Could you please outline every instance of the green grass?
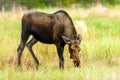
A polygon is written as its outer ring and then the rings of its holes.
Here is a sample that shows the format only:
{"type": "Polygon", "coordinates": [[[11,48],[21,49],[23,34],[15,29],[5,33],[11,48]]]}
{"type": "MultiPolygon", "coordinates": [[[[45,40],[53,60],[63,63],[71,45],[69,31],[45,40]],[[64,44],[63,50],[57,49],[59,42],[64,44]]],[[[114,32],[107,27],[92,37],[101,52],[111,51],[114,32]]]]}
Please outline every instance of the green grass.
{"type": "MultiPolygon", "coordinates": [[[[111,18],[108,13],[102,14],[96,13],[94,16],[94,12],[89,12],[89,9],[64,9],[69,13],[73,20],[75,24],[75,25],[77,25],[76,21],[78,21],[83,20],[86,24],[87,31],[85,33],[83,28],[78,29],[77,26],[76,27],[77,31],[83,35],[83,39],[81,44],[80,46],[82,50],[81,51],[79,55],[80,55],[81,63],[81,68],[74,68],[74,66],[72,60],[70,60],[69,55],[68,47],[66,44],[64,53],[65,63],[65,67],[64,71],[59,69],[58,64],[59,66],[59,63],[56,48],[54,45],[50,45],[46,44],[38,43],[33,47],[35,53],[40,62],[40,65],[38,70],[35,69],[35,66],[34,61],[27,48],[25,48],[22,57],[22,67],[21,69],[17,69],[17,53],[16,51],[20,41],[21,25],[21,18],[25,11],[21,11],[5,12],[6,13],[1,12],[0,15],[0,67],[0,80],[81,80],[119,80],[120,78],[120,26],[120,18],[115,16],[119,16],[120,15],[115,15],[111,18]]],[[[37,10],[51,13],[57,10],[57,8],[48,9],[50,8],[46,9],[37,9],[37,10]]],[[[116,9],[119,9],[117,8],[113,8],[109,11],[116,9]]]]}
{"type": "Polygon", "coordinates": [[[21,70],[14,69],[13,67],[5,67],[7,68],[2,70],[4,71],[1,71],[1,73],[0,80],[5,80],[3,79],[10,80],[18,79],[27,80],[25,79],[34,80],[38,79],[43,80],[67,80],[65,79],[69,80],[73,79],[77,80],[81,79],[82,80],[90,79],[91,80],[95,79],[96,80],[109,80],[107,79],[115,80],[119,80],[119,73],[118,69],[120,69],[119,67],[112,67],[112,68],[107,66],[99,65],[99,66],[93,63],[94,64],[88,64],[85,66],[81,68],[68,68],[63,71],[56,68],[44,67],[43,66],[39,67],[39,70],[35,70],[31,68],[32,69],[26,69],[25,67],[21,70]]]}

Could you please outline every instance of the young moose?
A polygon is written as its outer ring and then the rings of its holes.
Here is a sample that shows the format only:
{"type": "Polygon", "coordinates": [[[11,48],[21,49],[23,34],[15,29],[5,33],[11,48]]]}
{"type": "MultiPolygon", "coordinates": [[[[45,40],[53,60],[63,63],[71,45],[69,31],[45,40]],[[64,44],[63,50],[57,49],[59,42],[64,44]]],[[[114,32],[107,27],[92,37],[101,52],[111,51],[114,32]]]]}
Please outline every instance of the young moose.
{"type": "Polygon", "coordinates": [[[63,53],[65,44],[68,44],[69,46],[70,58],[72,58],[76,67],[79,67],[80,63],[79,54],[80,49],[79,45],[81,42],[82,36],[76,32],[74,25],[71,18],[70,17],[67,13],[68,12],[62,11],[64,10],[60,10],[52,14],[49,14],[41,12],[31,12],[24,14],[24,16],[22,18],[22,25],[21,40],[17,51],[18,55],[18,66],[22,65],[21,64],[21,57],[23,50],[25,46],[25,44],[28,48],[31,54],[35,61],[37,67],[39,66],[39,62],[34,53],[32,49],[32,46],[39,41],[44,43],[51,44],[55,44],[57,49],[57,51],[59,58],[59,66],[62,70],[64,67],[64,60],[63,53]],[[26,44],[27,41],[30,35],[32,35],[33,36],[31,40],[26,44]]]}

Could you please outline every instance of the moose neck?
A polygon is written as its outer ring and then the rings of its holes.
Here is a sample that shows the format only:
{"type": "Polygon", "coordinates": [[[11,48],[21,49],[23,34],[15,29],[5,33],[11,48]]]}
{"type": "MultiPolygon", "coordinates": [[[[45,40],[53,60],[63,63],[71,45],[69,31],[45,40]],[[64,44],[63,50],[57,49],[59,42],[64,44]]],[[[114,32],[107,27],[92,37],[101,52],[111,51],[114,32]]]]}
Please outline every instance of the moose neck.
{"type": "Polygon", "coordinates": [[[65,28],[64,35],[70,39],[73,40],[77,39],[77,33],[75,28],[74,25],[72,25],[68,27],[66,26],[65,28]]]}

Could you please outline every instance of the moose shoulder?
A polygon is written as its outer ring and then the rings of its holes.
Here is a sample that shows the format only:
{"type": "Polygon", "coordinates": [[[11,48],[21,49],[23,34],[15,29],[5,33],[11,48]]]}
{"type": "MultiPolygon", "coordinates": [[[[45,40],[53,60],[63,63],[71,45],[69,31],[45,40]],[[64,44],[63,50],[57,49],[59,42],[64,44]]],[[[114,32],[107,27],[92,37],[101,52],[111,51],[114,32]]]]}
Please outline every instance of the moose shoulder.
{"type": "Polygon", "coordinates": [[[80,63],[79,54],[80,49],[79,45],[81,42],[82,36],[76,32],[74,25],[71,18],[70,17],[67,13],[68,12],[62,11],[64,10],[60,10],[52,14],[49,14],[41,12],[30,12],[23,15],[22,20],[22,25],[21,40],[17,51],[18,55],[18,66],[22,65],[21,64],[21,57],[23,50],[25,46],[25,44],[28,48],[37,65],[36,67],[40,66],[39,65],[39,62],[32,49],[32,46],[39,41],[44,43],[51,44],[55,44],[57,49],[57,51],[59,58],[59,66],[60,68],[64,68],[64,60],[63,53],[65,44],[68,44],[69,46],[70,57],[73,59],[74,63],[74,65],[78,67],[80,63]],[[32,35],[33,36],[31,40],[27,43],[26,43],[30,35],[32,35]]]}

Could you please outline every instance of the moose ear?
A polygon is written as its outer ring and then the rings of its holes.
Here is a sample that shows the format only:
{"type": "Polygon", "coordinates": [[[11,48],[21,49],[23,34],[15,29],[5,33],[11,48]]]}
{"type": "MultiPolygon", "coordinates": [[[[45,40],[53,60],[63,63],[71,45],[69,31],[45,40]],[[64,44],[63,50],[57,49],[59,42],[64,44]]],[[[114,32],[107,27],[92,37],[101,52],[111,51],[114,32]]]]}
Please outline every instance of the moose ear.
{"type": "Polygon", "coordinates": [[[77,41],[78,39],[81,44],[82,36],[81,34],[78,34],[77,41]]]}
{"type": "Polygon", "coordinates": [[[70,44],[70,39],[64,36],[62,36],[63,39],[65,43],[70,44]]]}

